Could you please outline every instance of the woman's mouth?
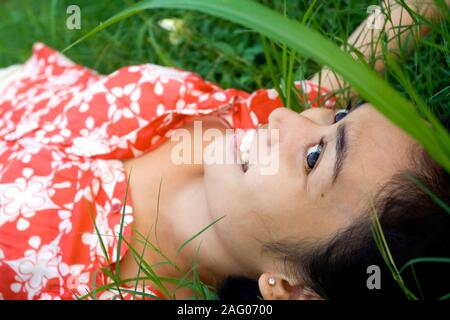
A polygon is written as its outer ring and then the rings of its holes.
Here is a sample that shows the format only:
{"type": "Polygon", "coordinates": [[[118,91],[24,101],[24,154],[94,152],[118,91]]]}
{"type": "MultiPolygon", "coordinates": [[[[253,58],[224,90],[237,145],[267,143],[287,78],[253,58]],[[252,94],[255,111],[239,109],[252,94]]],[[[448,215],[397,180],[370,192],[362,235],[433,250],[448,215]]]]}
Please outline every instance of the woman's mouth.
{"type": "Polygon", "coordinates": [[[252,129],[244,131],[242,131],[237,133],[235,137],[236,137],[236,147],[238,150],[237,154],[239,154],[239,163],[244,173],[248,170],[250,159],[250,154],[252,143],[253,140],[256,133],[256,129],[252,129]]]}

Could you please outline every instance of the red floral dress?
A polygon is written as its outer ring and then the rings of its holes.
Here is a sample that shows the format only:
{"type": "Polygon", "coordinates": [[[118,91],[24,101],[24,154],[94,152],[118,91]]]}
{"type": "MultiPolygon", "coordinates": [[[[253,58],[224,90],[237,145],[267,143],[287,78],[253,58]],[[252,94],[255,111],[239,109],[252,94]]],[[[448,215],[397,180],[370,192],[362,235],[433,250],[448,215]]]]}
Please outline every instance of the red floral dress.
{"type": "MultiPolygon", "coordinates": [[[[149,64],[124,67],[106,76],[100,75],[89,69],[74,63],[58,52],[40,43],[35,43],[31,57],[25,62],[23,75],[6,86],[0,94],[0,299],[73,299],[92,291],[94,283],[97,288],[111,282],[99,269],[117,262],[118,236],[123,216],[123,237],[130,237],[133,218],[133,204],[130,192],[125,202],[127,176],[121,161],[153,150],[169,138],[173,129],[181,126],[188,118],[214,114],[230,128],[251,128],[267,122],[268,116],[273,109],[282,106],[276,91],[263,89],[250,94],[236,89],[222,89],[191,72],[149,64]],[[100,234],[109,258],[104,255],[98,233],[100,234]]],[[[305,80],[299,85],[314,107],[319,94],[316,84],[305,80]]],[[[98,299],[111,299],[117,296],[117,291],[107,290],[97,294],[98,299]]],[[[124,242],[119,255],[120,260],[128,250],[124,242]]],[[[143,288],[147,293],[158,295],[157,289],[143,288]]],[[[331,98],[324,102],[326,106],[332,106],[335,101],[331,98]]],[[[123,294],[125,299],[131,298],[132,294],[123,294]]]]}

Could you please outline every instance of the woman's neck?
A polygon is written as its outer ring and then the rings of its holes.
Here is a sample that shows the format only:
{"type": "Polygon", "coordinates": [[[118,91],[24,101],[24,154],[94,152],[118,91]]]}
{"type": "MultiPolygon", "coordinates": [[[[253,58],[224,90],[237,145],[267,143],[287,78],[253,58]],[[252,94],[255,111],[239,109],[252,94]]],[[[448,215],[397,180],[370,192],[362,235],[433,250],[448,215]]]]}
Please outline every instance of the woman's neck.
{"type": "MultiPolygon", "coordinates": [[[[154,271],[160,276],[179,278],[191,270],[196,258],[198,263],[198,271],[201,276],[202,281],[209,284],[220,281],[222,277],[239,270],[238,266],[223,248],[213,228],[209,228],[190,241],[180,252],[179,249],[184,243],[213,222],[208,207],[203,179],[203,168],[202,164],[184,165],[176,165],[170,159],[173,143],[169,141],[164,144],[154,151],[137,158],[124,161],[126,172],[130,175],[130,190],[134,214],[133,233],[131,244],[136,251],[140,253],[144,252],[143,257],[148,264],[153,265],[169,260],[177,265],[178,269],[168,265],[156,267],[154,271]],[[151,245],[144,245],[142,236],[148,237],[148,241],[151,245]],[[156,246],[164,255],[164,257],[150,247],[156,246]]],[[[136,277],[139,268],[130,249],[120,264],[120,275],[122,279],[136,277]]]]}

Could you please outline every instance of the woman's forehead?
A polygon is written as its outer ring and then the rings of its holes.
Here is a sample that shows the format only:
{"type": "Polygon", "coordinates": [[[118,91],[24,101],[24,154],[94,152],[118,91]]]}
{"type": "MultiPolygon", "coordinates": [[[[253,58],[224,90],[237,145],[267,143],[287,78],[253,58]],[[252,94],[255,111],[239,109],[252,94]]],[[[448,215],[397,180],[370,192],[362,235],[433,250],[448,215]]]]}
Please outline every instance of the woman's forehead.
{"type": "Polygon", "coordinates": [[[337,189],[341,189],[344,184],[346,188],[354,189],[358,188],[363,189],[368,192],[376,192],[377,187],[388,181],[397,172],[408,168],[410,160],[410,150],[415,141],[389,121],[370,104],[366,104],[365,106],[353,112],[344,120],[349,122],[348,128],[349,140],[352,144],[349,147],[346,166],[343,169],[340,181],[337,184],[337,189]]]}

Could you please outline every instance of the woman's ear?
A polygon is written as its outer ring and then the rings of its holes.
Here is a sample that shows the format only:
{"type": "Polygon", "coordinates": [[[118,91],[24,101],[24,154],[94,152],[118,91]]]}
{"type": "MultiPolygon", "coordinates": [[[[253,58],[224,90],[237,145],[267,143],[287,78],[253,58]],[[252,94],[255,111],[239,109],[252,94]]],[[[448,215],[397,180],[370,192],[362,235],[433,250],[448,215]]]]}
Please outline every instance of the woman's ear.
{"type": "Polygon", "coordinates": [[[322,300],[322,298],[311,289],[302,283],[292,284],[290,283],[288,278],[283,275],[272,273],[264,273],[258,278],[258,283],[261,294],[264,300],[322,300]]]}

